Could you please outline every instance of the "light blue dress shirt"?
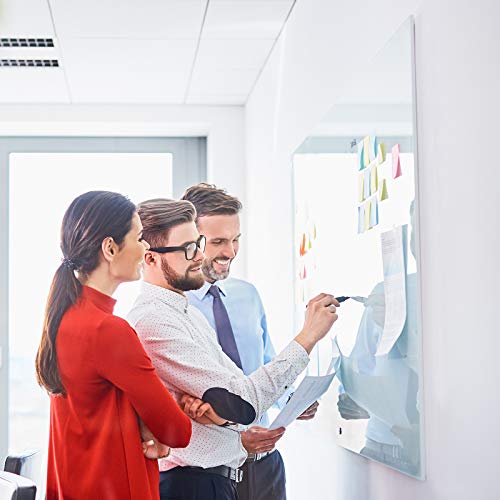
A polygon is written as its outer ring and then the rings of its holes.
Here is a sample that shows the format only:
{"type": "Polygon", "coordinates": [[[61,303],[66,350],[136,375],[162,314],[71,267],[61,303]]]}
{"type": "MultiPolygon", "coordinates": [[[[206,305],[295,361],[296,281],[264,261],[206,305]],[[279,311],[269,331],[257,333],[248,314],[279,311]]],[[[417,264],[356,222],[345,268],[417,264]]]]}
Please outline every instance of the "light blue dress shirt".
{"type": "MultiPolygon", "coordinates": [[[[256,288],[246,281],[234,278],[214,282],[221,290],[221,298],[228,313],[242,365],[242,369],[245,375],[249,375],[264,364],[272,360],[275,356],[275,351],[268,333],[266,317],[262,302],[256,288]]],[[[200,310],[214,330],[216,329],[213,311],[213,296],[208,293],[211,283],[205,282],[201,289],[186,292],[189,303],[200,310]]],[[[288,392],[275,404],[281,408],[287,400],[288,392]]],[[[262,418],[259,425],[266,427],[270,424],[266,414],[262,418]]]]}

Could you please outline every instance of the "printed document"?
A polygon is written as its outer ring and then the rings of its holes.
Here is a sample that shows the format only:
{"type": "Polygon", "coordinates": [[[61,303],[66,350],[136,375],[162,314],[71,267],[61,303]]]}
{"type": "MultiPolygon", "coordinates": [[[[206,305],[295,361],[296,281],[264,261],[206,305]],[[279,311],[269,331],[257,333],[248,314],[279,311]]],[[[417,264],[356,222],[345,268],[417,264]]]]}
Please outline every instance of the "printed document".
{"type": "Polygon", "coordinates": [[[379,341],[377,348],[376,355],[385,355],[390,351],[399,337],[406,321],[406,243],[407,225],[397,227],[390,231],[381,234],[382,255],[384,278],[385,308],[385,319],[383,333],[379,341]]]}
{"type": "Polygon", "coordinates": [[[291,423],[324,394],[328,389],[332,381],[335,376],[335,372],[322,376],[306,376],[293,394],[288,402],[276,418],[269,428],[272,430],[281,427],[286,427],[291,423]]]}

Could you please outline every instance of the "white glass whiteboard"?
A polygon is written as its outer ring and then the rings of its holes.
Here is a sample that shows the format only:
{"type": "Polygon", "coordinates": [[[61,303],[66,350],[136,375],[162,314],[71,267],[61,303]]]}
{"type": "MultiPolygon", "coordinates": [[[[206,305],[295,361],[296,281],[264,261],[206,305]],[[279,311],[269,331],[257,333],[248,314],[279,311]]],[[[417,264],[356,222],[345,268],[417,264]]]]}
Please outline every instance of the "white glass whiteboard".
{"type": "Polygon", "coordinates": [[[298,149],[293,157],[295,209],[295,310],[297,326],[302,322],[306,302],[317,293],[326,291],[337,296],[359,297],[343,302],[329,340],[322,342],[313,354],[310,371],[323,374],[334,356],[337,373],[335,384],[330,390],[336,391],[336,442],[343,447],[417,478],[424,478],[421,336],[418,263],[418,194],[414,100],[413,19],[408,19],[373,61],[364,61],[361,56],[359,72],[343,97],[298,149]]]}

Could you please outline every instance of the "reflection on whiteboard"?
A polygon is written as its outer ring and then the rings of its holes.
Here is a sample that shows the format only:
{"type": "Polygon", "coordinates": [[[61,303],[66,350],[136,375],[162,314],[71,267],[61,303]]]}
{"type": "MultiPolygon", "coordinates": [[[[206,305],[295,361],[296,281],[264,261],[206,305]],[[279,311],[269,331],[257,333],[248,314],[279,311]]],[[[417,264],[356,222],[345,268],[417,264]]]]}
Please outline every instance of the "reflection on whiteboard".
{"type": "Polygon", "coordinates": [[[333,362],[331,342],[322,340],[310,357],[309,373],[324,373],[327,366],[337,372],[329,393],[336,392],[336,441],[344,447],[417,477],[421,475],[421,459],[419,330],[417,323],[417,269],[413,252],[409,251],[414,236],[410,208],[414,199],[414,167],[412,154],[398,151],[395,179],[392,168],[392,144],[387,143],[389,153],[380,164],[361,168],[362,162],[370,161],[370,156],[342,153],[299,153],[294,156],[295,214],[296,325],[302,321],[306,302],[317,293],[324,292],[351,297],[340,305],[338,319],[332,332],[337,338],[340,362],[333,362]],[[304,254],[310,229],[313,220],[316,235],[312,247],[304,254]],[[372,209],[371,199],[377,199],[378,205],[372,209]]]}
{"type": "Polygon", "coordinates": [[[399,227],[381,234],[382,257],[383,263],[384,280],[385,302],[385,316],[383,332],[378,344],[376,354],[379,355],[384,355],[389,353],[401,333],[406,320],[406,260],[407,226],[399,226],[399,227]]]}

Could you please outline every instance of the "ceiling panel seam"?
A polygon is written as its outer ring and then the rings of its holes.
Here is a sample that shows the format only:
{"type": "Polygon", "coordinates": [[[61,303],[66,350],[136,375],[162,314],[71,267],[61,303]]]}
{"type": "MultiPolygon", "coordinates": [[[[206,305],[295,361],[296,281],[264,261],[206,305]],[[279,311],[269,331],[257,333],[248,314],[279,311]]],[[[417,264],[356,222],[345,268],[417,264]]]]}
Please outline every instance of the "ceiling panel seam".
{"type": "Polygon", "coordinates": [[[297,0],[293,0],[293,1],[287,15],[277,36],[274,41],[270,50],[255,79],[251,87],[246,99],[248,100],[249,97],[252,93],[257,83],[267,64],[268,60],[269,60],[278,41],[286,25],[297,0]]]}
{"type": "Polygon", "coordinates": [[[190,71],[185,93],[184,96],[183,104],[187,103],[189,93],[196,63],[201,42],[201,39],[210,2],[210,0],[207,0],[206,3],[202,21],[199,33],[196,47],[192,65],[190,71]]]}
{"type": "Polygon", "coordinates": [[[71,88],[69,82],[66,71],[66,65],[64,64],[64,60],[63,51],[58,37],[57,30],[50,0],[46,0],[47,5],[51,19],[52,24],[54,32],[54,38],[58,40],[59,57],[61,64],[61,68],[63,72],[64,79],[68,95],[69,101],[71,103],[73,103],[71,88]]]}

